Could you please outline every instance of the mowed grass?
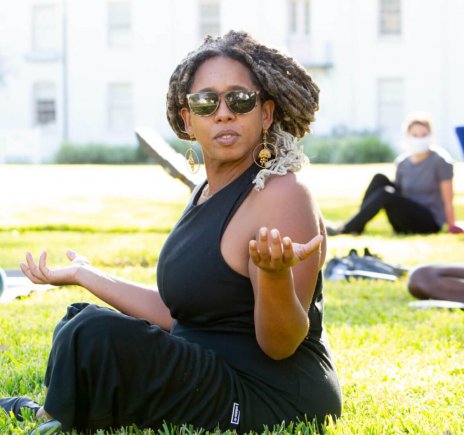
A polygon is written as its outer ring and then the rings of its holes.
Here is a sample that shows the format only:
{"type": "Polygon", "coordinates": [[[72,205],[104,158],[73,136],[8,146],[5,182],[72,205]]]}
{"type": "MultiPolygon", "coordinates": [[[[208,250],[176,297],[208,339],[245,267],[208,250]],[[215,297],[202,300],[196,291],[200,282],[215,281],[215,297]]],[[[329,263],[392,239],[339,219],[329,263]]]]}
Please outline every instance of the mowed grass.
{"type": "MultiPolygon", "coordinates": [[[[330,422],[318,432],[329,434],[464,434],[464,310],[414,310],[407,304],[414,299],[408,294],[405,277],[395,282],[371,281],[325,282],[325,323],[343,391],[344,409],[342,418],[335,423],[330,422]]],[[[65,251],[71,247],[87,256],[94,264],[111,273],[136,281],[156,284],[156,264],[163,242],[182,210],[190,192],[157,167],[108,167],[0,166],[0,171],[16,181],[2,185],[3,196],[9,199],[0,212],[0,265],[5,268],[17,268],[27,249],[36,255],[46,248],[52,264],[66,264],[65,251]]],[[[64,313],[68,304],[76,301],[101,302],[85,291],[74,286],[41,292],[0,307],[0,396],[27,395],[42,403],[44,398],[43,379],[54,326],[64,313]]],[[[384,215],[380,214],[368,227],[364,236],[331,236],[328,241],[328,258],[344,255],[352,248],[362,250],[365,246],[389,262],[411,267],[428,262],[464,263],[464,235],[397,236],[392,233],[384,215]]],[[[300,175],[311,187],[325,217],[332,221],[341,221],[355,211],[368,181],[375,171],[392,175],[392,165],[340,166],[314,165],[300,175]]],[[[33,428],[35,423],[30,417],[21,423],[0,413],[0,434],[21,434],[33,428]]],[[[460,162],[456,167],[455,191],[457,218],[464,221],[464,165],[460,162]]],[[[267,433],[313,433],[313,427],[303,422],[296,422],[268,429],[267,433]]],[[[154,433],[132,427],[98,433],[103,434],[154,433]]],[[[195,433],[194,429],[186,427],[170,427],[168,423],[162,433],[195,433]]]]}

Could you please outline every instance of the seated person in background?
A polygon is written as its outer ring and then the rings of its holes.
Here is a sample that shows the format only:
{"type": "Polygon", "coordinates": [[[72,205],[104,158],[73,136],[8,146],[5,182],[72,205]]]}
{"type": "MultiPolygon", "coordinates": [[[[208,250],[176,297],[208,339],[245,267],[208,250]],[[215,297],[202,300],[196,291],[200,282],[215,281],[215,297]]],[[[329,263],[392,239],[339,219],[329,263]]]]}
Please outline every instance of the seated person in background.
{"type": "Polygon", "coordinates": [[[464,265],[446,265],[431,264],[418,267],[410,273],[408,281],[408,290],[414,296],[420,299],[435,299],[459,302],[464,302],[464,265]]]}
{"type": "Polygon", "coordinates": [[[385,210],[389,221],[395,233],[425,234],[438,233],[446,223],[448,232],[453,233],[460,233],[464,230],[456,225],[453,204],[453,166],[450,157],[446,151],[432,145],[432,130],[430,121],[424,117],[413,117],[405,122],[405,144],[406,152],[400,155],[396,160],[396,177],[395,182],[390,181],[384,174],[376,174],[371,181],[365,193],[359,212],[347,222],[338,228],[326,228],[329,235],[354,233],[361,234],[369,221],[374,218],[381,209],[385,210]]]}

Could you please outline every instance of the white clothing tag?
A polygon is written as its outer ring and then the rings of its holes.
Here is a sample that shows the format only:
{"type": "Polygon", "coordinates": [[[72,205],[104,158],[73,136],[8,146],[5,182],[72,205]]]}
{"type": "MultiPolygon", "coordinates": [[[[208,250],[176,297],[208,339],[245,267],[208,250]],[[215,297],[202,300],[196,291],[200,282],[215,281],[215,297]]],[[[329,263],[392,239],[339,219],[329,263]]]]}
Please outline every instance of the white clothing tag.
{"type": "Polygon", "coordinates": [[[233,403],[233,406],[231,418],[231,424],[236,425],[238,425],[240,420],[240,407],[238,403],[233,403]]]}

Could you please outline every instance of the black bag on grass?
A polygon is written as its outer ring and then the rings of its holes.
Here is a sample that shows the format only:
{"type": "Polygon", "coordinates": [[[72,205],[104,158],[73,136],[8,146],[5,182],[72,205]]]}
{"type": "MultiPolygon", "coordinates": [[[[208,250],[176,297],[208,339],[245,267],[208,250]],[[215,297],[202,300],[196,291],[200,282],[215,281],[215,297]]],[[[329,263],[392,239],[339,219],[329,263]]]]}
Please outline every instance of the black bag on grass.
{"type": "Polygon", "coordinates": [[[407,268],[399,265],[392,265],[383,261],[376,255],[371,254],[368,248],[364,248],[364,256],[360,256],[355,249],[351,249],[348,255],[344,257],[333,257],[327,264],[324,273],[324,277],[329,280],[334,281],[353,278],[370,279],[378,279],[394,281],[407,272],[407,268]]]}

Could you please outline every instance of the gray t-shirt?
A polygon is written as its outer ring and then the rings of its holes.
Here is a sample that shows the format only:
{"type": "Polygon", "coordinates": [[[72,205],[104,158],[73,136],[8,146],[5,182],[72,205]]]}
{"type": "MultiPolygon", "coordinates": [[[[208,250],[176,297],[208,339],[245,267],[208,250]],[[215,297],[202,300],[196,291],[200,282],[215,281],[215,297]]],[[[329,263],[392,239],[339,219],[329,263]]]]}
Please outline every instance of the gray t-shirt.
{"type": "Polygon", "coordinates": [[[398,157],[396,161],[397,166],[396,171],[396,183],[400,189],[402,195],[426,207],[431,211],[437,224],[441,226],[446,222],[445,211],[440,189],[440,182],[453,179],[453,167],[451,158],[445,150],[440,148],[434,147],[430,155],[418,163],[413,163],[409,157],[409,155],[403,154],[398,157]]]}

